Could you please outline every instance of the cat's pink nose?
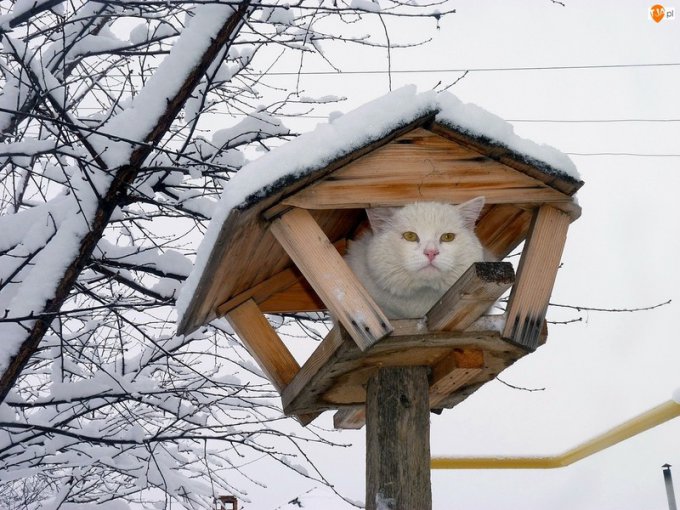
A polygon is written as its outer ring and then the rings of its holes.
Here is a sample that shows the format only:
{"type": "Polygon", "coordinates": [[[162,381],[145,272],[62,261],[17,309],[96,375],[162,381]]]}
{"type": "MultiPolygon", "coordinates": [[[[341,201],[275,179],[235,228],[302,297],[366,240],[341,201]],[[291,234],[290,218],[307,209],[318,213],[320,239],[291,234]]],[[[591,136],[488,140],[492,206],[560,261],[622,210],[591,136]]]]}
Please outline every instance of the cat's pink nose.
{"type": "Polygon", "coordinates": [[[429,262],[432,262],[439,253],[439,252],[440,251],[435,248],[428,248],[424,250],[424,254],[428,257],[429,262]]]}

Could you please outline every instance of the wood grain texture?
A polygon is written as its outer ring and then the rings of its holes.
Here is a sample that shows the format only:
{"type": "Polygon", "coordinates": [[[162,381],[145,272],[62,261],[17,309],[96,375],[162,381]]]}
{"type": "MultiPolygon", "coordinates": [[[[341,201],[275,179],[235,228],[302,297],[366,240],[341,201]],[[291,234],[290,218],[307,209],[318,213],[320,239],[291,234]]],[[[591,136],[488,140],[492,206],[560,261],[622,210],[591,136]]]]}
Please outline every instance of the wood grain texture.
{"type": "MultiPolygon", "coordinates": [[[[178,328],[179,333],[185,333],[225,313],[235,306],[252,297],[259,303],[267,297],[269,290],[278,291],[292,280],[284,283],[276,277],[294,265],[289,257],[269,230],[269,223],[261,219],[260,215],[271,203],[264,201],[245,211],[233,210],[223,224],[222,229],[213,248],[213,254],[207,262],[194,294],[178,328]],[[269,284],[274,284],[270,290],[269,284]]],[[[351,210],[339,211],[313,211],[313,216],[330,241],[343,243],[344,236],[352,232],[363,216],[360,212],[351,210]]]]}
{"type": "Polygon", "coordinates": [[[421,128],[413,131],[340,169],[328,177],[283,200],[286,205],[310,209],[323,209],[380,207],[404,205],[416,201],[436,201],[460,203],[482,194],[490,204],[509,204],[516,203],[539,204],[548,202],[571,211],[574,205],[571,197],[536,179],[452,141],[421,128]]]}
{"type": "Polygon", "coordinates": [[[366,409],[364,404],[360,406],[353,406],[342,408],[335,413],[333,419],[334,427],[337,429],[353,429],[355,430],[360,429],[364,426],[366,418],[366,409]]]}
{"type": "Polygon", "coordinates": [[[491,205],[488,210],[479,220],[475,232],[485,248],[496,260],[501,260],[526,239],[533,214],[533,209],[524,209],[515,205],[503,204],[491,205]]]}
{"type": "Polygon", "coordinates": [[[186,333],[216,317],[218,307],[247,292],[290,266],[290,260],[268,231],[268,221],[281,215],[300,199],[309,207],[354,207],[358,209],[319,209],[310,211],[331,241],[352,234],[362,213],[361,208],[403,204],[417,200],[439,200],[456,204],[483,193],[491,207],[478,224],[478,234],[487,249],[500,259],[525,240],[533,210],[546,203],[567,212],[573,221],[580,213],[580,209],[570,196],[583,183],[545,172],[522,161],[513,161],[511,154],[498,147],[485,148],[484,144],[434,123],[430,114],[370,144],[298,179],[282,185],[247,207],[232,210],[223,224],[207,264],[178,329],[179,333],[186,333]],[[329,191],[328,202],[315,204],[314,184],[323,182],[329,191]],[[360,190],[370,191],[370,196],[360,197],[360,190]]]}
{"type": "Polygon", "coordinates": [[[430,408],[436,408],[452,393],[479,375],[485,367],[484,356],[484,352],[479,349],[453,349],[450,354],[446,356],[434,365],[430,379],[429,398],[430,408]]]}
{"type": "Polygon", "coordinates": [[[226,314],[234,308],[251,299],[259,304],[269,298],[273,295],[284,291],[298,282],[299,277],[293,269],[290,268],[278,273],[221,304],[216,309],[218,316],[222,316],[226,314]]]}
{"type": "Polygon", "coordinates": [[[300,369],[299,365],[273,328],[269,323],[253,300],[248,300],[230,311],[226,317],[243,343],[270,381],[279,392],[283,391],[293,379],[300,369]]]}
{"type": "Polygon", "coordinates": [[[303,281],[298,281],[289,288],[273,294],[260,303],[260,307],[264,313],[288,313],[311,312],[323,312],[327,310],[327,307],[316,293],[307,282],[303,281]]]}
{"type": "Polygon", "coordinates": [[[520,154],[514,154],[505,147],[477,139],[468,134],[459,131],[441,123],[435,122],[429,128],[432,132],[468,148],[502,163],[507,166],[538,180],[547,185],[567,195],[572,196],[581,188],[584,183],[563,173],[549,170],[530,164],[520,154]]]}
{"type": "Polygon", "coordinates": [[[510,262],[478,262],[473,264],[430,310],[426,316],[429,329],[434,331],[449,330],[464,330],[475,321],[492,306],[513,283],[515,279],[514,270],[510,262]]]}
{"type": "Polygon", "coordinates": [[[534,349],[538,346],[549,302],[566,239],[570,218],[561,211],[545,204],[536,211],[526,243],[519,264],[517,277],[509,298],[506,324],[503,333],[504,337],[529,349],[534,349]]]}
{"type": "Polygon", "coordinates": [[[368,384],[366,411],[366,510],[403,509],[431,510],[429,407],[427,398],[428,390],[428,369],[424,367],[404,367],[400,368],[381,368],[368,384]]]}
{"type": "Polygon", "coordinates": [[[500,334],[504,323],[503,316],[481,317],[465,331],[435,332],[427,330],[425,321],[411,320],[392,321],[395,331],[365,352],[361,351],[342,328],[334,328],[304,364],[298,374],[281,395],[285,414],[312,413],[361,405],[365,402],[367,381],[380,367],[420,365],[434,367],[455,350],[466,352],[471,349],[484,352],[484,369],[453,393],[467,392],[465,396],[451,404],[451,394],[436,407],[451,407],[474,392],[466,390],[471,387],[478,388],[528,352],[524,349],[502,340],[500,334]]]}
{"type": "Polygon", "coordinates": [[[389,321],[328,239],[309,212],[302,209],[292,209],[272,222],[271,231],[325,304],[336,320],[342,323],[361,350],[365,350],[392,331],[389,321]]]}

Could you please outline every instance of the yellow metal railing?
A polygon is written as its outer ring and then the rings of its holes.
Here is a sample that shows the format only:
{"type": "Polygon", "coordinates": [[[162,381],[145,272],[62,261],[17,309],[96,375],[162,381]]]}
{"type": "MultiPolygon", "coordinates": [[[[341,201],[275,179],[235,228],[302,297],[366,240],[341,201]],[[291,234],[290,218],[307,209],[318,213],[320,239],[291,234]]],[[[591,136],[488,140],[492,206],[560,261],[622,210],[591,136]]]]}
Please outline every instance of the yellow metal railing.
{"type": "Polygon", "coordinates": [[[610,430],[587,441],[576,447],[556,456],[532,457],[432,457],[431,464],[431,469],[543,469],[564,467],[603,450],[672,419],[680,415],[680,403],[670,400],[615,427],[610,430]]]}

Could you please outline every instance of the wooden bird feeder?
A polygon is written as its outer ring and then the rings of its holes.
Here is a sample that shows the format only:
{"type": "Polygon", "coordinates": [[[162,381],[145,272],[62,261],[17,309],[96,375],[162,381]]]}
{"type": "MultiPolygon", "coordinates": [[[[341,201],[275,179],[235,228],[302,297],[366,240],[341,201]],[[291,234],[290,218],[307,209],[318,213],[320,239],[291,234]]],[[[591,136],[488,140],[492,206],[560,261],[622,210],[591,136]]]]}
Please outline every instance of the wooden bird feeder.
{"type": "MultiPolygon", "coordinates": [[[[368,443],[381,433],[371,433],[370,384],[386,367],[421,368],[423,384],[418,401],[423,402],[426,425],[428,411],[453,407],[518,359],[537,348],[546,338],[545,316],[570,223],[581,215],[573,196],[583,183],[543,162],[510,149],[492,139],[439,120],[436,109],[400,125],[384,135],[297,176],[286,176],[229,211],[178,328],[182,334],[224,315],[282,397],[283,411],[306,425],[325,410],[336,410],[334,422],[337,428],[359,428],[364,425],[368,406],[368,443]],[[436,201],[457,204],[482,195],[487,200],[475,230],[486,250],[499,261],[524,242],[516,278],[510,262],[475,263],[425,316],[406,320],[388,320],[341,257],[346,246],[366,221],[365,208],[400,206],[419,201],[436,201]],[[265,317],[266,313],[298,313],[329,310],[337,324],[301,367],[265,317]],[[483,316],[490,306],[511,287],[506,309],[502,315],[483,316]]],[[[419,442],[425,436],[427,482],[429,478],[429,428],[416,431],[419,442]]],[[[399,508],[429,508],[425,503],[401,503],[399,508]]],[[[395,486],[396,475],[379,474],[395,486]]],[[[406,493],[418,493],[406,482],[406,493]]],[[[376,505],[369,495],[366,505],[376,505]]],[[[382,447],[370,447],[377,455],[382,447]]],[[[380,403],[390,395],[377,396],[380,403]]]]}

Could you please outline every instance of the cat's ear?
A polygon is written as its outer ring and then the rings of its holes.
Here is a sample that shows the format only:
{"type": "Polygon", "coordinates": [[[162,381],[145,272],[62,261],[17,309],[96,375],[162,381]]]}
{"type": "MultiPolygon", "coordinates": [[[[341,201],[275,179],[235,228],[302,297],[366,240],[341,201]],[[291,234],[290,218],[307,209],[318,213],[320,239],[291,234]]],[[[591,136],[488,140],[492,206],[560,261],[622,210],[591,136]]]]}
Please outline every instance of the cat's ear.
{"type": "Polygon", "coordinates": [[[366,213],[368,218],[373,232],[378,232],[383,230],[389,226],[391,220],[398,208],[367,208],[366,213]]]}
{"type": "Polygon", "coordinates": [[[476,197],[457,206],[465,227],[470,230],[474,230],[475,224],[485,203],[485,197],[476,197]]]}

